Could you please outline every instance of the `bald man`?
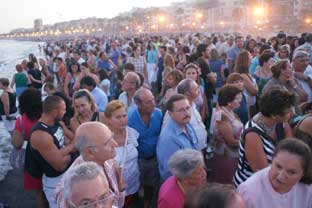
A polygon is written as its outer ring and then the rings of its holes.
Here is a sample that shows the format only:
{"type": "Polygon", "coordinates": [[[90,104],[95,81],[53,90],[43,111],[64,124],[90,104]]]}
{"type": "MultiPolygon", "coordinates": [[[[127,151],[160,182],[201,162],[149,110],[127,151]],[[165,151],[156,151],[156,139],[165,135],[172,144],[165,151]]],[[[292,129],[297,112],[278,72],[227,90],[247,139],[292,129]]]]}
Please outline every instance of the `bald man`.
{"type": "MultiPolygon", "coordinates": [[[[114,158],[116,154],[115,149],[117,144],[113,138],[113,134],[107,126],[102,123],[98,122],[87,122],[82,124],[77,128],[75,136],[75,147],[80,151],[80,155],[74,162],[69,169],[87,161],[91,161],[96,163],[102,167],[106,175],[111,189],[114,193],[114,205],[117,207],[123,207],[125,195],[124,189],[125,189],[123,178],[121,177],[122,175],[121,169],[114,158]]],[[[63,195],[63,191],[64,183],[60,185],[60,189],[57,194],[57,198],[59,206],[61,208],[64,202],[63,195]]]]}

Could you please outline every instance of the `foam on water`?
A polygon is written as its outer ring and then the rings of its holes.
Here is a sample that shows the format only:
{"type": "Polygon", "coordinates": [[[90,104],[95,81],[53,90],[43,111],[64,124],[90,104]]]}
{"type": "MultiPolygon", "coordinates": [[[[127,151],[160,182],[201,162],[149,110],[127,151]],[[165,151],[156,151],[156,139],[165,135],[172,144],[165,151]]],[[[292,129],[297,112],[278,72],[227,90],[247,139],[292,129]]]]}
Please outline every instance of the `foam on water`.
{"type": "MultiPolygon", "coordinates": [[[[4,40],[0,40],[0,77],[5,77],[11,80],[13,75],[16,71],[15,70],[15,65],[19,63],[24,59],[27,59],[29,54],[32,53],[38,57],[42,56],[39,51],[38,44],[42,45],[42,43],[36,42],[23,41],[4,40]]],[[[13,148],[9,134],[6,130],[2,122],[0,122],[0,181],[4,179],[7,173],[12,167],[10,166],[9,159],[10,152],[13,148]]]]}

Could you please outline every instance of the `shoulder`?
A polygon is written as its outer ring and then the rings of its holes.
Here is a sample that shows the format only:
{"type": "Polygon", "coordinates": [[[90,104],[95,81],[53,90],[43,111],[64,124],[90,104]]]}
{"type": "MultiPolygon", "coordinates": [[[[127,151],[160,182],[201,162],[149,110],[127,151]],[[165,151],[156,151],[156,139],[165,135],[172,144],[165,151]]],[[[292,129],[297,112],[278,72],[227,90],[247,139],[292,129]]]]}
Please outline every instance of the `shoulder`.
{"type": "Polygon", "coordinates": [[[139,134],[137,130],[131,127],[127,126],[126,129],[128,135],[128,139],[131,140],[137,140],[137,139],[139,136],[139,134]]]}

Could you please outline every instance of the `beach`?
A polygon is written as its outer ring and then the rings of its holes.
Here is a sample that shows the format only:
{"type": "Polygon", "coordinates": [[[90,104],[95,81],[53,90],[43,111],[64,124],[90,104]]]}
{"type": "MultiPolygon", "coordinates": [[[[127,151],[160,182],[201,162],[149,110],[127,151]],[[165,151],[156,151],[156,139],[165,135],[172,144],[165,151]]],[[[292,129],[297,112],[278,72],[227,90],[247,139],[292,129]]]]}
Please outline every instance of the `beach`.
{"type": "MultiPolygon", "coordinates": [[[[12,170],[12,167],[10,166],[9,159],[10,152],[12,148],[10,136],[3,126],[3,122],[0,121],[0,203],[7,203],[11,207],[17,208],[22,207],[36,207],[35,202],[35,198],[34,193],[30,192],[25,192],[23,189],[23,176],[21,171],[12,170]]],[[[20,63],[23,59],[27,59],[29,53],[33,53],[37,56],[41,56],[38,48],[38,44],[43,44],[38,42],[21,41],[5,40],[0,40],[0,77],[5,77],[11,79],[15,71],[15,64],[20,63]]]]}

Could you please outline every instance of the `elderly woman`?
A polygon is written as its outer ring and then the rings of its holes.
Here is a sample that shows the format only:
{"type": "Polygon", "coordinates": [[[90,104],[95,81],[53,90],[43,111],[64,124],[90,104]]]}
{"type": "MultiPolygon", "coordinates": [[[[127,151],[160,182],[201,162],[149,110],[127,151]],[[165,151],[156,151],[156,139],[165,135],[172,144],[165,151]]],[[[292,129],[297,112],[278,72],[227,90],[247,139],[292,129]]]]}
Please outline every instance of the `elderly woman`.
{"type": "Polygon", "coordinates": [[[114,135],[114,139],[117,143],[117,147],[115,147],[116,154],[115,158],[119,164],[123,169],[123,175],[126,186],[126,193],[125,206],[127,207],[136,202],[138,195],[137,195],[139,188],[140,184],[139,179],[138,154],[137,150],[139,133],[134,129],[128,126],[128,122],[127,111],[125,106],[122,102],[117,100],[109,102],[105,110],[105,121],[111,131],[114,135]]]}
{"type": "Polygon", "coordinates": [[[93,121],[98,121],[103,122],[104,120],[104,113],[100,112],[97,111],[96,105],[93,97],[89,91],[87,90],[80,90],[76,92],[75,92],[73,96],[74,116],[74,117],[70,119],[70,127],[73,132],[75,132],[79,125],[86,122],[93,121]]]}
{"type": "Polygon", "coordinates": [[[4,125],[7,131],[8,131],[11,135],[14,128],[15,122],[15,118],[17,110],[16,105],[16,95],[13,90],[13,89],[9,87],[10,81],[9,83],[9,79],[5,78],[0,78],[0,90],[2,90],[3,91],[0,97],[0,114],[4,123],[4,125]]]}
{"type": "Polygon", "coordinates": [[[278,144],[273,157],[272,165],[258,172],[237,188],[243,198],[246,208],[280,207],[288,208],[301,207],[307,208],[312,206],[312,173],[311,175],[312,167],[312,156],[311,149],[303,142],[297,139],[285,139],[278,144]]]}
{"type": "Polygon", "coordinates": [[[237,186],[246,180],[256,172],[268,166],[272,163],[272,156],[277,143],[281,140],[293,136],[288,122],[293,112],[293,107],[295,102],[295,98],[293,94],[285,90],[273,88],[267,93],[263,94],[260,100],[260,112],[253,117],[246,125],[246,128],[241,136],[239,154],[239,163],[234,178],[235,185],[237,186]]]}
{"type": "Polygon", "coordinates": [[[215,139],[214,144],[214,150],[215,154],[212,160],[212,169],[213,173],[212,180],[217,182],[224,183],[232,183],[232,179],[236,169],[238,161],[238,152],[239,142],[240,136],[243,130],[243,124],[235,113],[234,110],[239,107],[242,99],[242,95],[241,91],[238,87],[231,85],[226,85],[219,90],[218,101],[218,107],[215,113],[213,124],[213,134],[215,139]]]}
{"type": "Polygon", "coordinates": [[[191,149],[185,149],[178,151],[172,155],[168,162],[169,168],[173,176],[167,179],[162,185],[159,192],[158,203],[158,208],[179,208],[183,207],[184,200],[185,198],[185,194],[193,188],[206,184],[206,173],[204,160],[201,152],[191,149]]]}
{"type": "Polygon", "coordinates": [[[214,208],[245,208],[244,203],[242,198],[237,192],[231,185],[227,185],[215,183],[212,183],[207,185],[188,193],[185,201],[184,208],[201,208],[205,207],[214,208]]]}
{"type": "Polygon", "coordinates": [[[292,70],[290,63],[288,59],[283,59],[278,61],[271,66],[271,69],[273,76],[271,80],[267,82],[267,84],[263,87],[262,92],[263,93],[270,91],[273,86],[278,88],[287,90],[294,93],[296,97],[296,106],[297,106],[301,103],[306,101],[308,97],[307,93],[302,89],[300,85],[298,85],[294,78],[292,70]]]}

